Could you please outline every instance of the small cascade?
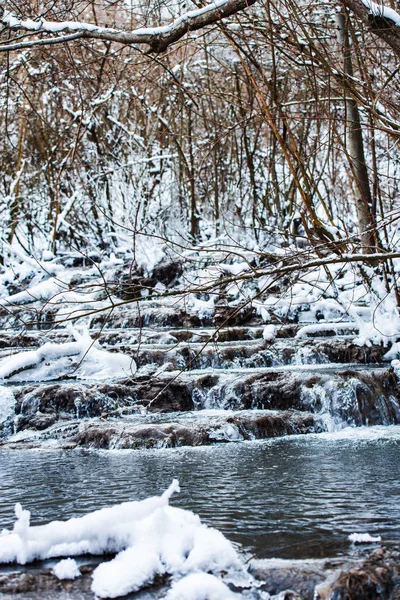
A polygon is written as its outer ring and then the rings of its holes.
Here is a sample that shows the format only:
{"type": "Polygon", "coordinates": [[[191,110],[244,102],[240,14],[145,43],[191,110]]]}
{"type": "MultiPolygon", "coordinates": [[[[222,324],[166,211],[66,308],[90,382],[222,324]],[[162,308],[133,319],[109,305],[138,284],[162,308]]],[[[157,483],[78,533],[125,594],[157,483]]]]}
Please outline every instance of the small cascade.
{"type": "MultiPolygon", "coordinates": [[[[123,353],[137,363],[138,370],[125,378],[100,382],[82,379],[74,381],[75,373],[58,381],[24,381],[23,372],[14,374],[11,382],[13,393],[12,415],[0,424],[1,443],[42,445],[53,439],[65,447],[83,446],[109,448],[165,447],[222,443],[323,431],[336,431],[349,426],[400,424],[400,389],[396,374],[382,362],[387,349],[380,346],[359,347],[354,343],[348,327],[343,331],[335,326],[318,331],[318,337],[314,337],[314,325],[290,324],[273,327],[273,337],[263,336],[264,328],[256,320],[216,330],[205,317],[204,322],[171,306],[160,307],[155,301],[143,304],[140,316],[134,305],[121,306],[106,323],[103,315],[93,318],[90,335],[110,357],[123,353]]],[[[11,355],[21,346],[34,350],[46,343],[61,345],[73,341],[69,330],[55,327],[51,330],[2,333],[0,344],[11,355]]]]}
{"type": "Polygon", "coordinates": [[[4,386],[0,386],[0,440],[12,434],[15,414],[15,409],[16,401],[12,390],[4,386]]]}
{"type": "Polygon", "coordinates": [[[350,426],[355,427],[373,425],[392,425],[400,422],[400,413],[399,404],[391,393],[383,393],[380,384],[371,378],[368,383],[356,377],[351,377],[344,380],[333,378],[327,381],[308,386],[301,386],[301,402],[303,406],[318,414],[322,425],[328,432],[334,432],[350,426]]]}

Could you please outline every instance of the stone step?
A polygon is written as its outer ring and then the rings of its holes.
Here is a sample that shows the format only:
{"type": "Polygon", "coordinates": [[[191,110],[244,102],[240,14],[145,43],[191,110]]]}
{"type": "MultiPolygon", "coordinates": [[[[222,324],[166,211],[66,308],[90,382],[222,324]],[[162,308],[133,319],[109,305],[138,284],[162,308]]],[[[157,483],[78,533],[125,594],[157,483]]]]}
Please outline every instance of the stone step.
{"type": "Polygon", "coordinates": [[[318,417],[310,413],[295,411],[253,411],[201,411],[187,414],[175,413],[164,415],[148,414],[135,417],[58,421],[44,430],[23,430],[12,436],[3,444],[3,448],[42,448],[49,447],[68,448],[81,447],[103,449],[169,448],[183,446],[199,446],[219,443],[271,438],[286,435],[313,433],[325,430],[318,417]]]}
{"type": "Polygon", "coordinates": [[[140,410],[147,413],[158,413],[187,412],[214,409],[236,411],[261,409],[265,410],[296,411],[315,414],[329,431],[346,426],[399,424],[400,420],[400,384],[391,368],[368,368],[352,365],[314,365],[276,369],[201,370],[184,373],[164,372],[139,376],[119,383],[102,383],[65,381],[9,386],[15,398],[15,411],[0,427],[0,438],[5,439],[14,433],[28,429],[40,431],[48,429],[61,419],[69,421],[99,417],[105,418],[126,416],[140,410]]]}

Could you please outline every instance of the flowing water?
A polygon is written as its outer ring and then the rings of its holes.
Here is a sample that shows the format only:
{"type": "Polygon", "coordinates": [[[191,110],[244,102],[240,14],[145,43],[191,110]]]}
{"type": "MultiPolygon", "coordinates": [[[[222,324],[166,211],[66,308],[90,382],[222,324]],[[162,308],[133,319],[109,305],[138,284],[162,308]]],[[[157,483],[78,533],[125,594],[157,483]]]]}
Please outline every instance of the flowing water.
{"type": "Polygon", "coordinates": [[[246,551],[258,557],[313,558],[338,555],[355,551],[346,537],[353,532],[367,532],[381,535],[384,543],[400,540],[400,426],[344,429],[339,433],[301,436],[256,442],[192,448],[146,451],[2,451],[0,466],[0,528],[13,526],[13,503],[20,502],[32,511],[32,524],[41,524],[57,518],[62,519],[81,515],[104,506],[130,500],[142,499],[161,492],[175,476],[180,479],[182,492],[173,498],[173,504],[197,512],[204,522],[218,528],[246,551]]]}

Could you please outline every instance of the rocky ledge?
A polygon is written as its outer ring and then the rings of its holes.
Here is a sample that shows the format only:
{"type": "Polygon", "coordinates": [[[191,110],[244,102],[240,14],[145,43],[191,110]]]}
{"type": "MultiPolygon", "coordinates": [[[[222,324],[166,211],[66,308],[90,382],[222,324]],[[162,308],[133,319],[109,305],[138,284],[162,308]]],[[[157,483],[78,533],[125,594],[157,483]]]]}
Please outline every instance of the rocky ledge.
{"type": "Polygon", "coordinates": [[[164,415],[150,414],[143,418],[139,415],[122,419],[117,418],[58,421],[53,425],[42,430],[24,430],[2,443],[2,448],[17,449],[28,449],[49,447],[68,448],[82,447],[98,449],[128,449],[169,448],[183,446],[199,446],[218,443],[271,438],[286,435],[312,433],[324,431],[318,419],[312,413],[294,411],[253,410],[255,411],[207,411],[196,413],[164,415]]]}
{"type": "Polygon", "coordinates": [[[239,374],[234,370],[202,370],[185,373],[166,372],[113,383],[80,383],[76,382],[27,384],[10,388],[15,399],[15,412],[0,424],[0,445],[11,447],[38,446],[49,440],[57,441],[63,447],[86,446],[98,448],[145,448],[208,444],[218,441],[234,441],[266,438],[297,433],[313,433],[327,430],[333,421],[341,426],[387,425],[400,423],[400,389],[397,377],[392,369],[339,366],[333,370],[330,365],[306,366],[293,369],[242,369],[239,374]]]}
{"type": "MultiPolygon", "coordinates": [[[[267,560],[253,560],[250,564],[250,571],[257,583],[257,590],[269,593],[276,600],[398,600],[400,596],[400,548],[378,548],[362,559],[339,558],[319,560],[303,560],[299,561],[275,559],[267,560]]],[[[2,600],[93,600],[93,594],[90,589],[92,573],[99,561],[88,558],[78,567],[82,576],[74,580],[59,580],[52,572],[52,565],[50,561],[23,568],[10,566],[0,568],[0,596],[2,600]]],[[[138,600],[157,600],[165,595],[169,582],[169,576],[156,579],[148,589],[123,597],[138,600]]],[[[258,596],[247,595],[250,591],[232,587],[232,591],[249,598],[258,596]]]]}

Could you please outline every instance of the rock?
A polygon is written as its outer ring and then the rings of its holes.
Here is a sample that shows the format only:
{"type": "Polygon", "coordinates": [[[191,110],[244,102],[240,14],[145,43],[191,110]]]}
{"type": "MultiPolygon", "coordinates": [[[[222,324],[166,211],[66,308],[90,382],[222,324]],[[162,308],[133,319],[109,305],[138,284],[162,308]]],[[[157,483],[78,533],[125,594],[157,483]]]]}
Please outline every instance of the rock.
{"type": "MultiPolygon", "coordinates": [[[[346,557],[328,560],[293,561],[276,559],[255,561],[251,562],[250,571],[256,579],[263,581],[262,589],[272,595],[287,593],[295,594],[306,600],[394,600],[400,597],[400,552],[398,548],[382,548],[371,553],[367,559],[351,559],[346,557]]],[[[280,595],[279,599],[287,597],[297,597],[280,595]]]]}
{"type": "MultiPolygon", "coordinates": [[[[254,560],[250,563],[249,570],[258,583],[257,589],[270,594],[276,600],[398,600],[400,596],[400,554],[398,548],[383,548],[371,553],[366,559],[339,558],[328,560],[254,560]]],[[[90,589],[92,580],[91,576],[99,561],[92,557],[89,563],[80,566],[81,576],[74,580],[59,580],[52,573],[52,569],[46,562],[14,569],[10,566],[0,568],[0,595],[3,600],[71,600],[93,600],[93,594],[90,589]]],[[[155,600],[165,596],[171,578],[167,575],[157,577],[148,588],[122,598],[141,600],[155,600]]],[[[241,588],[234,588],[240,594],[241,588]]]]}
{"type": "Polygon", "coordinates": [[[151,292],[158,282],[167,287],[171,287],[177,282],[183,271],[183,265],[181,261],[164,259],[155,266],[151,274],[147,275],[142,267],[135,267],[131,260],[115,271],[113,281],[108,284],[111,290],[114,295],[125,300],[132,300],[141,297],[143,292],[147,291],[151,292]]]}
{"type": "MultiPolygon", "coordinates": [[[[91,590],[92,574],[100,561],[93,557],[89,563],[80,566],[81,577],[74,580],[59,580],[52,572],[52,568],[46,566],[46,562],[37,564],[33,566],[29,565],[21,569],[15,570],[0,568],[0,600],[94,600],[94,595],[91,590]]],[[[165,596],[166,586],[170,579],[168,575],[158,575],[151,585],[139,592],[124,596],[125,600],[131,599],[140,600],[157,600],[165,596]]]]}
{"type": "Polygon", "coordinates": [[[161,283],[167,287],[173,286],[181,276],[183,272],[183,262],[179,260],[174,260],[164,259],[154,267],[151,277],[157,283],[161,283]]]}
{"type": "Polygon", "coordinates": [[[57,598],[64,600],[75,598],[77,600],[93,600],[93,593],[90,589],[92,581],[90,576],[97,564],[81,566],[80,569],[82,576],[75,580],[60,580],[51,572],[51,568],[32,569],[28,568],[24,571],[20,570],[7,573],[0,572],[0,594],[3,599],[5,594],[7,598],[20,598],[26,600],[42,600],[45,598],[57,598]]]}
{"type": "Polygon", "coordinates": [[[348,600],[352,599],[363,600],[393,600],[400,592],[400,554],[399,549],[389,549],[383,548],[371,553],[368,559],[334,572],[326,581],[318,585],[315,590],[315,600],[348,600]]]}
{"type": "Polygon", "coordinates": [[[131,388],[123,385],[115,384],[85,385],[77,383],[67,384],[32,385],[15,388],[14,394],[17,402],[16,411],[16,424],[17,432],[26,429],[42,429],[50,425],[60,418],[72,419],[77,417],[84,418],[99,416],[106,411],[112,411],[132,405],[133,401],[131,388]]]}
{"type": "Polygon", "coordinates": [[[58,421],[47,428],[32,432],[32,426],[25,436],[20,434],[16,440],[3,443],[3,447],[12,448],[36,448],[45,447],[48,443],[61,448],[83,447],[101,449],[169,448],[184,446],[196,446],[256,439],[263,439],[287,435],[315,432],[320,430],[313,415],[308,413],[298,413],[291,411],[279,414],[274,411],[240,411],[232,415],[220,413],[212,415],[193,413],[187,416],[172,415],[170,420],[166,421],[164,416],[153,414],[142,415],[138,413],[127,418],[118,418],[62,421],[58,421]],[[156,418],[162,418],[159,423],[156,418]]]}
{"type": "MultiPolygon", "coordinates": [[[[156,376],[139,376],[131,380],[125,380],[118,383],[100,384],[67,383],[28,385],[13,388],[16,401],[16,431],[27,429],[43,430],[61,419],[91,418],[115,414],[119,416],[133,410],[137,404],[147,407],[152,413],[185,412],[207,408],[242,410],[253,409],[306,412],[305,431],[311,430],[307,420],[310,413],[322,418],[326,415],[332,415],[349,425],[386,425],[400,423],[400,387],[392,370],[376,370],[311,371],[307,369],[303,371],[272,371],[243,373],[239,378],[234,372],[184,373],[176,380],[176,373],[163,372],[156,376]]],[[[289,432],[293,424],[286,420],[282,423],[278,417],[273,427],[279,430],[278,436],[289,432]]],[[[260,420],[257,426],[261,430],[271,427],[271,422],[260,420]]],[[[322,420],[316,430],[323,428],[322,420]]],[[[241,435],[247,439],[244,429],[241,435]]],[[[270,437],[264,433],[261,437],[270,437]]]]}

